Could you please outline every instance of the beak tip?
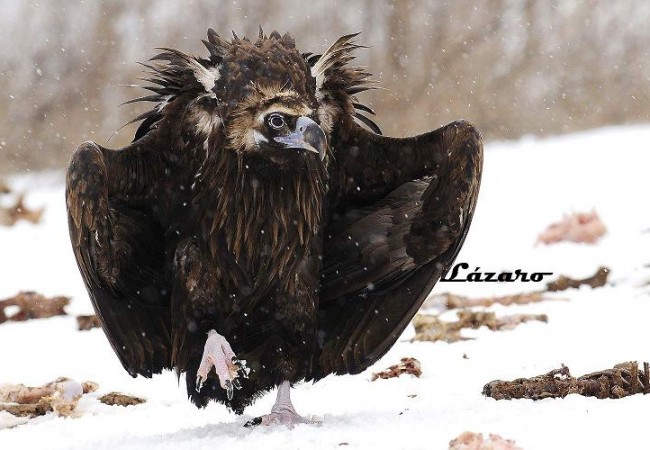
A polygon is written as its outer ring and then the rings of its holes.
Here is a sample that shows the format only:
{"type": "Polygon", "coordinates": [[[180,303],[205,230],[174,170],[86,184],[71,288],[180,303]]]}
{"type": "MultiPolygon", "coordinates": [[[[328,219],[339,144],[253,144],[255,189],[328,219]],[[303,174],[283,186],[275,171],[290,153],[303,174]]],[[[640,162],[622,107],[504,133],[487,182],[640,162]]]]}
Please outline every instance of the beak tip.
{"type": "Polygon", "coordinates": [[[297,122],[295,131],[288,135],[274,138],[275,141],[284,145],[288,148],[300,148],[318,154],[322,162],[325,159],[328,145],[326,135],[320,126],[314,121],[307,117],[300,117],[297,122]]]}

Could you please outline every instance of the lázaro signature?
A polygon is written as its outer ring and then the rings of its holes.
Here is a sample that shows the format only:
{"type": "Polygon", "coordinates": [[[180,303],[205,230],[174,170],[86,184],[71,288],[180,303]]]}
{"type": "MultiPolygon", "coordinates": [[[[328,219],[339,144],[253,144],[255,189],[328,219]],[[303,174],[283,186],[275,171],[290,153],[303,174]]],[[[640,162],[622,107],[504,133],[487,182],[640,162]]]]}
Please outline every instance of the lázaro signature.
{"type": "Polygon", "coordinates": [[[478,266],[475,271],[471,272],[464,278],[457,278],[460,270],[465,270],[469,269],[469,263],[457,263],[451,271],[451,275],[448,274],[439,280],[442,282],[514,282],[518,281],[525,282],[539,282],[543,281],[544,276],[553,275],[553,272],[534,272],[530,273],[517,269],[513,272],[508,271],[496,272],[481,272],[478,266]]]}

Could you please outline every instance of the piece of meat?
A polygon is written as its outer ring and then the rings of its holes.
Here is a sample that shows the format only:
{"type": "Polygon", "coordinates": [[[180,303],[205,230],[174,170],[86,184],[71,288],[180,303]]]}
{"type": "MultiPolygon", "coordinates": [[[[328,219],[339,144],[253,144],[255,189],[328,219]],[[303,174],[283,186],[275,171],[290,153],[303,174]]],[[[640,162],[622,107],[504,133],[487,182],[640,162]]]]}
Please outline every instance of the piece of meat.
{"type": "Polygon", "coordinates": [[[567,215],[560,221],[552,224],[538,236],[537,243],[551,244],[563,241],[592,244],[598,241],[606,232],[606,228],[599,216],[594,210],[588,213],[574,213],[567,215]]]}

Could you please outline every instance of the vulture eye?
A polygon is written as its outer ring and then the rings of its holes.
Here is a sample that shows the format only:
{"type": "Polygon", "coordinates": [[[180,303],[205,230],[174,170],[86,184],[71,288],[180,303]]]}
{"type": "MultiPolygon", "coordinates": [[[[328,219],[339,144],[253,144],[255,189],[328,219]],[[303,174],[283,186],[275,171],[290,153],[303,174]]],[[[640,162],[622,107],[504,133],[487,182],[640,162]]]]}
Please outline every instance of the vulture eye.
{"type": "Polygon", "coordinates": [[[279,130],[283,128],[286,124],[285,118],[280,114],[276,113],[272,113],[274,114],[270,114],[267,120],[270,127],[276,130],[279,130]]]}

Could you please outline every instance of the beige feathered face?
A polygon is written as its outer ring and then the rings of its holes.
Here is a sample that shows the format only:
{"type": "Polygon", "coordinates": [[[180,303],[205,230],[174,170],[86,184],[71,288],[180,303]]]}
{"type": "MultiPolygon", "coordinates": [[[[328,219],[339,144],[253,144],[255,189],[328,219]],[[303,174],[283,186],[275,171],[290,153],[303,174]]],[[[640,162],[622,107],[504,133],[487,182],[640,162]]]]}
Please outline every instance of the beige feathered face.
{"type": "Polygon", "coordinates": [[[302,155],[302,157],[319,157],[323,160],[327,152],[327,137],[317,122],[316,109],[312,106],[297,92],[291,89],[283,89],[278,86],[264,86],[254,85],[244,101],[238,104],[226,120],[226,136],[229,148],[235,152],[252,153],[267,157],[273,161],[282,161],[302,155]]]}

